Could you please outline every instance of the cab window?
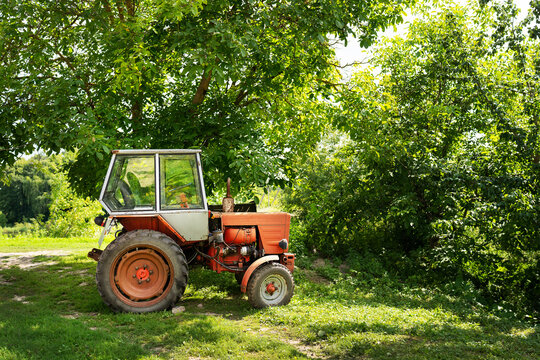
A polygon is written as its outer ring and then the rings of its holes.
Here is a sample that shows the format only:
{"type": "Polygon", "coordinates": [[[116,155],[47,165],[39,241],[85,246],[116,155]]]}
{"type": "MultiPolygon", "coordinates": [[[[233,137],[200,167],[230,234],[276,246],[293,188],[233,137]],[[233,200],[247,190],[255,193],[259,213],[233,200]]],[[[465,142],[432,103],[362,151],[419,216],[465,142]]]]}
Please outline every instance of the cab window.
{"type": "Polygon", "coordinates": [[[196,158],[196,154],[183,154],[181,155],[160,155],[160,174],[161,178],[160,185],[160,191],[161,209],[167,210],[200,209],[204,208],[200,182],[196,158]]]}

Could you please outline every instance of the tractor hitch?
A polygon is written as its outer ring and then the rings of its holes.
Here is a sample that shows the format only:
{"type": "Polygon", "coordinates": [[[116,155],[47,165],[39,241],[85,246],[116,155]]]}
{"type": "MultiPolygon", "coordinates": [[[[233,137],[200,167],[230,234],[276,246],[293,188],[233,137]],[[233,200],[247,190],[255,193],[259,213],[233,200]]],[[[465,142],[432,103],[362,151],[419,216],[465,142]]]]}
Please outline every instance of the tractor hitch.
{"type": "Polygon", "coordinates": [[[101,255],[103,252],[103,250],[98,249],[94,248],[86,255],[90,258],[98,262],[101,255]]]}

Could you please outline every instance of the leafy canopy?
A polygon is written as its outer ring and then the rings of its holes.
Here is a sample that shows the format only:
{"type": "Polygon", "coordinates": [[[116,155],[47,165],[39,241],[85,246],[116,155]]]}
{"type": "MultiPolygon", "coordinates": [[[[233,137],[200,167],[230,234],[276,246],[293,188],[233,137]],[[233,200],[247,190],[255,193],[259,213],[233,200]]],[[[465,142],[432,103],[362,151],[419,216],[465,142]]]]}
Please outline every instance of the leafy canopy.
{"type": "Polygon", "coordinates": [[[354,32],[363,47],[370,45],[379,30],[400,20],[406,1],[352,1],[332,0],[299,2],[279,1],[106,0],[59,2],[44,0],[5,0],[0,5],[0,128],[3,135],[0,141],[0,166],[12,164],[18,154],[40,148],[50,152],[78,150],[77,160],[69,169],[69,180],[85,193],[96,193],[104,174],[107,154],[111,148],[204,148],[207,185],[212,189],[219,180],[229,176],[242,185],[283,184],[292,171],[289,160],[317,141],[324,118],[318,112],[317,101],[327,96],[336,73],[336,62],[328,35],[344,40],[354,32]]]}

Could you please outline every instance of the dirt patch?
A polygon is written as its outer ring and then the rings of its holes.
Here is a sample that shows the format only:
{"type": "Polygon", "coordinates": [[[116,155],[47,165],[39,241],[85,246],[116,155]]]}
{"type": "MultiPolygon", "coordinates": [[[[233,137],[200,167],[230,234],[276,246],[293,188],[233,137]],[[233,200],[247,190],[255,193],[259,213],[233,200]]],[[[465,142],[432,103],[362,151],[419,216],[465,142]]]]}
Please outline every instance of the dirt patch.
{"type": "Polygon", "coordinates": [[[159,354],[163,353],[165,349],[164,347],[161,347],[157,346],[159,347],[154,347],[150,349],[151,352],[155,354],[159,354]]]}
{"type": "Polygon", "coordinates": [[[314,268],[320,268],[326,266],[326,264],[325,260],[321,258],[317,258],[317,259],[313,261],[312,266],[314,268]]]}
{"type": "Polygon", "coordinates": [[[62,318],[67,319],[77,319],[82,315],[79,313],[75,313],[73,314],[61,315],[62,318]]]}
{"type": "Polygon", "coordinates": [[[18,253],[0,253],[0,269],[6,269],[10,267],[14,266],[18,267],[22,269],[28,269],[40,266],[48,266],[58,264],[54,261],[35,262],[35,258],[39,256],[43,257],[66,256],[71,254],[71,252],[62,250],[47,250],[45,251],[41,251],[18,253]]]}
{"type": "Polygon", "coordinates": [[[331,281],[321,276],[314,271],[310,270],[302,270],[309,281],[318,284],[322,284],[327,285],[331,284],[331,281]]]}
{"type": "Polygon", "coordinates": [[[86,269],[82,269],[84,270],[70,271],[72,272],[68,272],[73,275],[85,276],[89,274],[89,271],[86,269]]]}
{"type": "Polygon", "coordinates": [[[298,351],[303,354],[310,359],[315,359],[324,360],[329,358],[323,354],[322,349],[320,345],[314,345],[303,342],[299,339],[291,338],[286,332],[276,328],[261,327],[257,329],[250,329],[248,328],[243,331],[259,336],[268,334],[273,339],[278,340],[289,345],[293,347],[298,351]]]}
{"type": "Polygon", "coordinates": [[[326,356],[321,354],[322,352],[322,347],[319,345],[308,345],[304,343],[299,340],[289,339],[284,339],[285,342],[294,347],[300,352],[307,356],[308,358],[313,359],[319,359],[323,360],[329,358],[326,356]]]}
{"type": "Polygon", "coordinates": [[[30,304],[28,303],[30,302],[26,301],[26,297],[24,296],[20,296],[16,295],[11,299],[14,301],[19,302],[23,304],[30,304]]]}
{"type": "Polygon", "coordinates": [[[346,264],[340,264],[338,268],[341,273],[345,274],[349,273],[350,269],[350,266],[346,264]]]}
{"type": "Polygon", "coordinates": [[[10,285],[11,283],[6,279],[0,275],[0,285],[10,285]]]}
{"type": "Polygon", "coordinates": [[[211,312],[205,312],[207,313],[203,313],[203,315],[208,316],[221,317],[222,315],[223,314],[219,314],[211,312]]]}

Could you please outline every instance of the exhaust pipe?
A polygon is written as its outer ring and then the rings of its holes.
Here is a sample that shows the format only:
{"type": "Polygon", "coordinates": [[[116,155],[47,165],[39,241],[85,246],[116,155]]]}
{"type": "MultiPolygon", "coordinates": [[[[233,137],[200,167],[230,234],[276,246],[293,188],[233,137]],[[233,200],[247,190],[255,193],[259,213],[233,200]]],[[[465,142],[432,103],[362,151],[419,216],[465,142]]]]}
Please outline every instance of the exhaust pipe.
{"type": "Polygon", "coordinates": [[[230,190],[230,178],[228,178],[227,181],[227,192],[226,197],[223,198],[222,203],[222,211],[225,212],[234,212],[234,200],[231,195],[230,190]]]}

